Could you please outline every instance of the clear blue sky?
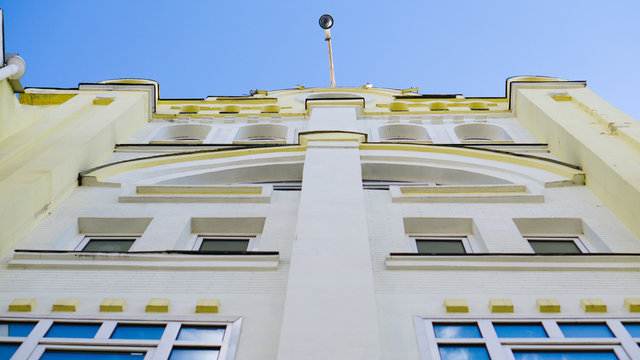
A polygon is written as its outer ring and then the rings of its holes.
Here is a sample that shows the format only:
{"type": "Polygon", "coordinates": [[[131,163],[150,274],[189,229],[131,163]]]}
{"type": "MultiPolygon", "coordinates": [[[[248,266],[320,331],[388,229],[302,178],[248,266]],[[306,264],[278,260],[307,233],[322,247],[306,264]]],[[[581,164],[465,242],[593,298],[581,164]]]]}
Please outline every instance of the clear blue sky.
{"type": "Polygon", "coordinates": [[[0,6],[5,10],[5,47],[7,52],[18,52],[27,61],[27,71],[21,82],[26,87],[77,87],[78,83],[125,77],[150,78],[160,82],[162,98],[201,98],[211,95],[242,95],[256,88],[270,90],[288,88],[301,84],[308,87],[328,85],[328,55],[322,32],[317,23],[318,17],[325,12],[333,15],[336,23],[332,30],[337,84],[341,86],[359,86],[370,81],[375,86],[395,88],[419,87],[421,93],[461,93],[467,96],[504,96],[504,80],[509,76],[530,74],[554,76],[574,80],[587,80],[590,88],[627,113],[640,120],[638,85],[640,81],[640,0],[584,1],[569,0],[453,1],[359,1],[340,0],[314,1],[121,0],[99,1],[73,0],[0,0],[0,6]]]}

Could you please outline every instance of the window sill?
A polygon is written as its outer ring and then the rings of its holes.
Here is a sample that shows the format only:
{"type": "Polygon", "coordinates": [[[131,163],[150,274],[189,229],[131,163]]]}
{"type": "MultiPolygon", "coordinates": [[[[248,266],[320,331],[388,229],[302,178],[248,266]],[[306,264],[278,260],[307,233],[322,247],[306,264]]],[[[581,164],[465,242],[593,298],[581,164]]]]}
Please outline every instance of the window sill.
{"type": "Polygon", "coordinates": [[[544,197],[542,193],[533,193],[524,185],[478,185],[476,186],[390,186],[390,189],[393,202],[417,202],[440,203],[444,202],[451,203],[463,202],[486,203],[544,203],[544,197]]]}
{"type": "Polygon", "coordinates": [[[640,254],[615,254],[611,253],[566,255],[562,254],[555,255],[519,254],[481,254],[451,255],[440,255],[405,253],[391,253],[385,259],[386,269],[391,270],[489,270],[526,271],[535,270],[558,271],[640,271],[640,254]]]}
{"type": "Polygon", "coordinates": [[[15,250],[12,258],[9,262],[9,267],[20,268],[63,268],[75,269],[88,268],[95,269],[99,268],[116,269],[171,270],[184,270],[195,271],[199,270],[234,271],[270,271],[277,270],[279,262],[279,252],[211,252],[207,253],[192,251],[159,251],[116,253],[92,252],[82,252],[63,250],[50,250],[46,251],[34,250],[15,250]]]}

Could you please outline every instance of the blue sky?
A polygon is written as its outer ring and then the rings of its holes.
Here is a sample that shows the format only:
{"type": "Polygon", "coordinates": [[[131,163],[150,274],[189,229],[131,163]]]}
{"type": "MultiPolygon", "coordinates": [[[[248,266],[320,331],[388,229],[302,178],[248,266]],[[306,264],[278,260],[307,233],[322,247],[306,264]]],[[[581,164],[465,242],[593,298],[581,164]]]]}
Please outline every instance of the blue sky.
{"type": "Polygon", "coordinates": [[[467,96],[503,96],[506,77],[530,74],[554,76],[574,80],[587,80],[590,88],[627,113],[639,119],[640,85],[640,2],[636,0],[586,1],[562,0],[472,1],[358,1],[201,1],[117,0],[103,1],[1,0],[0,5],[5,11],[5,47],[7,52],[18,52],[27,61],[27,71],[21,82],[26,87],[77,87],[78,83],[125,77],[149,78],[160,82],[161,98],[201,98],[211,95],[243,95],[254,89],[272,90],[296,86],[328,86],[328,57],[322,31],[316,22],[322,13],[331,13],[336,21],[332,30],[337,86],[359,86],[370,81],[374,86],[396,88],[420,87],[420,93],[461,93],[467,96]]]}

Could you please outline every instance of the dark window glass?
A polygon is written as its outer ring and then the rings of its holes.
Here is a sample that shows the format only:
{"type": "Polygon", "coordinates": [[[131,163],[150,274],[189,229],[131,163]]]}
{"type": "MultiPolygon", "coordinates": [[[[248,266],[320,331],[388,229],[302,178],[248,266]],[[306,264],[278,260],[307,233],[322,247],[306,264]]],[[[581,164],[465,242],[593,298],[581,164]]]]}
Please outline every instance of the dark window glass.
{"type": "Polygon", "coordinates": [[[171,352],[169,360],[215,360],[218,358],[219,350],[215,349],[189,348],[174,348],[171,352]]]}
{"type": "Polygon", "coordinates": [[[208,238],[204,238],[200,247],[199,251],[247,251],[249,239],[224,239],[208,238]]]}
{"type": "Polygon", "coordinates": [[[112,335],[111,334],[111,339],[145,339],[158,340],[161,338],[165,328],[165,325],[140,325],[118,324],[115,329],[112,335]]]}
{"type": "Polygon", "coordinates": [[[125,252],[129,250],[135,241],[135,239],[91,239],[87,244],[81,251],[94,252],[125,252]]]}
{"type": "Polygon", "coordinates": [[[640,323],[624,323],[624,325],[626,329],[632,337],[640,337],[640,323]]]}
{"type": "Polygon", "coordinates": [[[529,240],[530,245],[536,254],[566,254],[581,253],[580,249],[577,246],[574,241],[568,240],[529,240]]]}
{"type": "Polygon", "coordinates": [[[613,351],[514,351],[514,356],[516,360],[617,360],[618,358],[613,351]]]}
{"type": "Polygon", "coordinates": [[[22,337],[26,337],[30,334],[31,330],[35,327],[36,323],[11,322],[5,323],[0,323],[0,336],[22,337]]]}
{"type": "Polygon", "coordinates": [[[144,359],[145,354],[141,352],[115,352],[73,351],[59,351],[47,350],[39,360],[127,360],[144,359]]]}
{"type": "Polygon", "coordinates": [[[460,360],[464,359],[483,360],[491,360],[486,349],[484,346],[458,345],[441,345],[439,348],[439,352],[442,360],[460,360]]]}
{"type": "Polygon", "coordinates": [[[536,323],[494,323],[494,328],[499,338],[544,338],[548,337],[548,336],[541,323],[536,323]]]}
{"type": "Polygon", "coordinates": [[[443,323],[434,323],[433,325],[436,338],[480,338],[482,337],[478,327],[476,324],[465,324],[443,323]]]}
{"type": "Polygon", "coordinates": [[[97,332],[100,326],[99,324],[66,323],[54,323],[49,330],[45,336],[45,337],[66,338],[93,338],[97,332]]]}
{"type": "Polygon", "coordinates": [[[221,343],[225,332],[226,327],[208,326],[182,326],[180,330],[178,335],[177,340],[198,341],[202,342],[213,343],[211,344],[221,343]]]}
{"type": "Polygon", "coordinates": [[[1,343],[0,344],[0,359],[10,359],[17,350],[19,348],[19,344],[1,343]]]}
{"type": "Polygon", "coordinates": [[[558,323],[560,328],[565,337],[576,338],[580,337],[585,338],[610,338],[614,337],[606,324],[602,323],[558,323]]]}
{"type": "Polygon", "coordinates": [[[462,240],[435,239],[431,239],[427,240],[416,239],[416,244],[418,253],[423,254],[465,254],[466,252],[463,245],[462,240]]]}

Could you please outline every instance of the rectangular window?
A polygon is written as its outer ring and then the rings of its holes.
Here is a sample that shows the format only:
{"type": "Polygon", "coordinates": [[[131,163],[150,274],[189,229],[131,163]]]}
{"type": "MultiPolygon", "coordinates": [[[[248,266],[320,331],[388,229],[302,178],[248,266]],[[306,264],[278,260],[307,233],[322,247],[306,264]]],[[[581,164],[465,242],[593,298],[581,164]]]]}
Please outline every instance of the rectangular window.
{"type": "Polygon", "coordinates": [[[201,235],[197,237],[194,249],[201,252],[243,252],[255,250],[255,236],[231,236],[201,235]]]}
{"type": "Polygon", "coordinates": [[[533,250],[537,254],[574,254],[587,253],[588,251],[586,247],[578,237],[526,237],[526,239],[533,250]]]}
{"type": "Polygon", "coordinates": [[[471,249],[468,237],[464,236],[448,237],[450,236],[411,236],[415,243],[416,251],[419,254],[427,254],[442,255],[453,254],[451,255],[470,253],[471,249]]]}
{"type": "Polygon", "coordinates": [[[133,245],[137,238],[137,237],[124,236],[124,237],[116,236],[118,237],[110,236],[85,236],[76,249],[77,251],[88,252],[127,252],[133,245]]]}
{"type": "Polygon", "coordinates": [[[426,352],[422,357],[439,360],[466,359],[571,360],[626,360],[637,357],[639,347],[633,337],[637,329],[632,325],[640,325],[640,323],[622,321],[615,319],[602,319],[598,321],[577,319],[573,320],[563,319],[559,320],[543,319],[536,321],[529,320],[481,319],[433,320],[416,318],[416,327],[422,350],[426,352]]]}
{"type": "Polygon", "coordinates": [[[47,360],[103,360],[168,359],[216,359],[220,356],[230,359],[234,357],[240,330],[240,320],[229,322],[215,322],[139,321],[135,322],[123,320],[112,319],[85,321],[42,319],[38,321],[22,322],[14,320],[4,321],[0,320],[0,359],[9,359],[13,356],[20,358],[47,360]],[[36,328],[36,332],[27,340],[27,336],[36,328]]]}

